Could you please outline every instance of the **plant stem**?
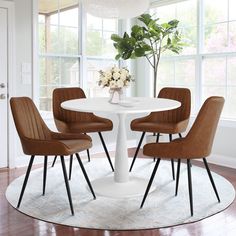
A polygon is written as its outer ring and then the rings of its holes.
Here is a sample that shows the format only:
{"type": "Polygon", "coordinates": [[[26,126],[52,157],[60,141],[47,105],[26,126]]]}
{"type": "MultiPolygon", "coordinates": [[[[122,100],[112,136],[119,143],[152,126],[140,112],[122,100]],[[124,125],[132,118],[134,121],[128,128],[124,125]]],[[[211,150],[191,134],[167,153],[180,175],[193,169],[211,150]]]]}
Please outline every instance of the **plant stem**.
{"type": "Polygon", "coordinates": [[[155,68],[154,71],[154,82],[153,95],[155,99],[157,95],[156,93],[157,79],[157,68],[155,68]]]}

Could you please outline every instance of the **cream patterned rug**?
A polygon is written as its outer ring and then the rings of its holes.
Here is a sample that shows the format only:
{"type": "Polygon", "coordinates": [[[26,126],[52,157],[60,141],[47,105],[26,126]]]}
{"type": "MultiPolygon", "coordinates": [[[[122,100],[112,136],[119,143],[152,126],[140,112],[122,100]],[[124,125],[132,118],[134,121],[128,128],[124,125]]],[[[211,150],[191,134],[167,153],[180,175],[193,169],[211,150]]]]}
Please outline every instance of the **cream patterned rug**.
{"type": "MultiPolygon", "coordinates": [[[[233,201],[235,197],[235,191],[231,183],[218,174],[212,173],[221,199],[221,203],[218,202],[205,169],[197,167],[193,165],[192,170],[194,214],[194,216],[190,217],[187,176],[187,171],[185,163],[181,165],[181,170],[178,196],[174,197],[175,187],[175,183],[172,178],[170,161],[161,161],[153,185],[156,185],[156,190],[149,194],[144,205],[143,209],[139,209],[142,200],[142,196],[122,199],[114,199],[97,195],[97,199],[93,200],[92,196],[88,189],[78,163],[74,158],[72,177],[70,184],[75,213],[75,215],[71,216],[68,200],[63,177],[61,165],[59,160],[53,168],[48,167],[46,195],[42,197],[42,173],[43,169],[38,169],[31,172],[22,202],[19,211],[35,218],[49,222],[65,225],[84,228],[118,230],[141,229],[148,229],[172,226],[197,221],[217,213],[228,207],[233,201]]],[[[93,158],[90,163],[83,159],[84,165],[91,181],[101,177],[112,175],[108,161],[104,158],[93,158]]],[[[133,176],[149,179],[155,163],[150,159],[137,159],[132,172],[133,176]]],[[[13,181],[7,189],[6,194],[7,199],[12,206],[16,207],[24,176],[21,176],[13,181]]]]}

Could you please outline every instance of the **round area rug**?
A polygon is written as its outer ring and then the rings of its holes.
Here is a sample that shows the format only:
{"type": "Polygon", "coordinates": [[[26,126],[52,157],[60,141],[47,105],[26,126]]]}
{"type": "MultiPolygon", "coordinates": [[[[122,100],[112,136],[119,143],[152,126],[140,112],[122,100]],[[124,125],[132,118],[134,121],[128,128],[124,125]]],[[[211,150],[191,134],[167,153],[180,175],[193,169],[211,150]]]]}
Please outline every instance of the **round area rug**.
{"type": "MultiPolygon", "coordinates": [[[[206,170],[200,167],[192,166],[192,173],[194,216],[190,216],[187,174],[186,164],[182,164],[181,168],[179,188],[178,196],[174,197],[175,187],[175,183],[172,179],[171,165],[169,161],[161,161],[155,178],[153,184],[157,188],[148,195],[144,207],[140,209],[141,200],[143,196],[127,198],[110,198],[97,195],[97,199],[94,200],[88,188],[76,159],[74,159],[72,177],[70,184],[75,214],[74,216],[71,215],[61,165],[59,161],[53,168],[49,167],[48,170],[46,192],[45,196],[42,196],[42,183],[43,169],[38,169],[31,172],[19,211],[35,218],[49,222],[61,224],[76,227],[97,229],[120,230],[130,230],[158,228],[172,226],[197,221],[217,213],[225,209],[231,204],[235,197],[235,191],[231,183],[218,174],[212,173],[221,200],[219,204],[217,200],[209,179],[206,170]]],[[[113,176],[108,161],[104,158],[94,158],[89,163],[83,158],[84,165],[91,181],[106,176],[113,176]]],[[[154,166],[153,160],[137,158],[132,175],[143,178],[149,179],[154,166]]],[[[23,181],[24,175],[13,181],[8,187],[6,193],[7,199],[12,206],[16,207],[23,181]]]]}

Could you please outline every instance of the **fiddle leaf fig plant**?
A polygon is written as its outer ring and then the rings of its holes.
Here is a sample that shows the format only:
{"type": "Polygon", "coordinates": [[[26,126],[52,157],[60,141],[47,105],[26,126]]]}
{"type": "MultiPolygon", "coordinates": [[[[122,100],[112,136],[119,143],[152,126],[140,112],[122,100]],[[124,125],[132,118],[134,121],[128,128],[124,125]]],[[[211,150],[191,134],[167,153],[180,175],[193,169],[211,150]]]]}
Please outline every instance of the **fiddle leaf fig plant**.
{"type": "Polygon", "coordinates": [[[133,26],[129,35],[126,31],[122,37],[116,34],[112,34],[111,38],[114,42],[114,46],[118,53],[115,58],[116,60],[123,59],[125,60],[130,59],[135,59],[141,57],[145,57],[153,68],[154,84],[153,96],[156,97],[157,95],[157,72],[161,54],[168,50],[178,54],[181,51],[184,44],[182,41],[181,36],[178,30],[179,21],[175,19],[170,21],[166,23],[158,23],[159,18],[154,18],[149,14],[142,14],[138,19],[142,24],[133,26]]]}

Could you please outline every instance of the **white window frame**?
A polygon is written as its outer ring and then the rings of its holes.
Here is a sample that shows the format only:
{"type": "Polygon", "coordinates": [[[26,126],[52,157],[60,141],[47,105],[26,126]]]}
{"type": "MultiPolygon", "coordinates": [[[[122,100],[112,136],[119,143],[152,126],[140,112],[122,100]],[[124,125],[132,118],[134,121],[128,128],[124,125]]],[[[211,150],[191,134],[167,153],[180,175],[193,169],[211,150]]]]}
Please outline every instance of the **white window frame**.
{"type": "MultiPolygon", "coordinates": [[[[203,103],[202,96],[202,91],[203,85],[202,81],[203,77],[203,62],[205,58],[216,58],[225,57],[236,56],[236,51],[234,52],[224,52],[210,53],[206,53],[203,51],[204,33],[204,6],[203,1],[205,0],[196,0],[197,8],[197,37],[196,54],[183,55],[177,56],[162,56],[161,60],[173,60],[178,59],[182,60],[187,59],[194,59],[195,57],[195,67],[196,65],[195,74],[195,89],[196,93],[195,95],[196,109],[195,114],[192,114],[192,118],[196,116],[197,112],[200,108],[202,103],[203,103]]],[[[235,119],[231,119],[224,117],[222,117],[220,123],[221,126],[232,127],[236,127],[236,116],[235,119]]],[[[186,0],[182,0],[170,1],[166,0],[166,4],[163,4],[164,0],[160,6],[165,6],[170,4],[179,2],[183,1],[187,1],[186,0]]],[[[158,0],[153,0],[150,9],[153,8],[157,8],[158,0]]],[[[217,24],[224,23],[228,23],[229,25],[229,13],[228,16],[228,21],[221,22],[217,22],[217,24]]],[[[229,11],[229,4],[228,6],[228,13],[229,11]]],[[[227,67],[226,69],[226,74],[227,72],[227,67]]],[[[227,85],[226,88],[227,90],[227,85]]]]}
{"type": "MultiPolygon", "coordinates": [[[[78,26],[79,30],[78,34],[79,36],[79,48],[78,55],[68,55],[48,53],[46,54],[39,54],[38,30],[38,0],[33,0],[32,3],[32,37],[33,41],[32,46],[33,70],[33,80],[32,89],[33,99],[39,108],[39,69],[38,67],[39,57],[42,56],[57,58],[59,57],[66,58],[66,57],[71,58],[78,58],[80,66],[80,71],[79,69],[80,77],[80,85],[86,92],[87,88],[87,60],[91,59],[100,60],[116,60],[113,58],[104,57],[88,56],[86,54],[86,41],[87,25],[86,18],[87,20],[86,14],[87,14],[81,2],[79,8],[78,26]]],[[[49,120],[53,120],[52,112],[40,111],[44,119],[49,120]]],[[[121,34],[123,31],[123,21],[119,19],[118,24],[118,34],[121,34]]],[[[121,63],[119,60],[118,64],[120,65],[121,63]]]]}

